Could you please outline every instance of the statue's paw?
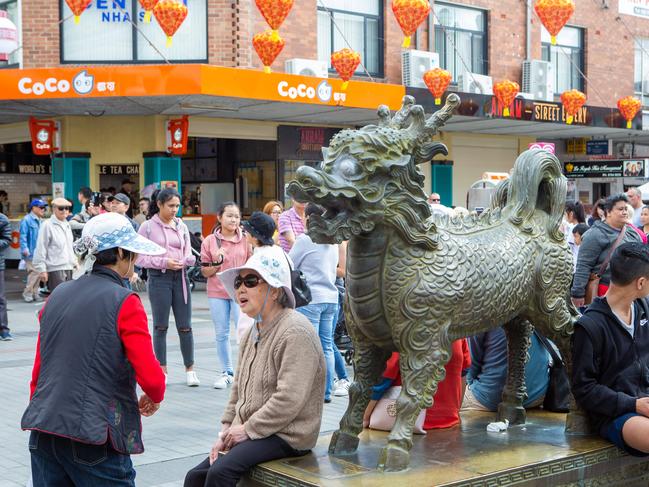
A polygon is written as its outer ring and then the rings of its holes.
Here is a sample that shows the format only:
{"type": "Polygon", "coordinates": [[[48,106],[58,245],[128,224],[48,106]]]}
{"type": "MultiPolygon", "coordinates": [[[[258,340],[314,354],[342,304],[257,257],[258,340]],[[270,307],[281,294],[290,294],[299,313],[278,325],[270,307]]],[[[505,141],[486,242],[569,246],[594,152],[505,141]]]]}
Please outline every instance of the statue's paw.
{"type": "Polygon", "coordinates": [[[585,412],[580,409],[570,410],[566,417],[565,433],[573,435],[586,435],[596,433],[593,429],[585,412]]]}
{"type": "Polygon", "coordinates": [[[525,424],[526,420],[526,411],[524,407],[518,405],[501,402],[498,407],[497,417],[497,421],[501,421],[508,420],[510,425],[525,424]]]}
{"type": "Polygon", "coordinates": [[[355,453],[358,447],[359,441],[359,437],[337,430],[339,431],[334,432],[329,447],[329,454],[338,455],[346,455],[355,453]]]}
{"type": "Polygon", "coordinates": [[[408,451],[398,446],[392,446],[388,444],[387,446],[382,449],[377,467],[380,471],[389,472],[395,472],[402,471],[408,468],[410,459],[410,455],[408,451]]]}

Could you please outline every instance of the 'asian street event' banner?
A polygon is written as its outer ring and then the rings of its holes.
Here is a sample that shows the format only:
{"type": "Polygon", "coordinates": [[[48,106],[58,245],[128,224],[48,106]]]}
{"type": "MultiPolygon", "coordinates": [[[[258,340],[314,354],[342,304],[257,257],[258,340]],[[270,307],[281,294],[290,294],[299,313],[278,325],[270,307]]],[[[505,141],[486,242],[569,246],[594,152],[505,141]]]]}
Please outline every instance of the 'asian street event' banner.
{"type": "Polygon", "coordinates": [[[645,177],[645,160],[616,160],[612,161],[574,161],[564,162],[564,173],[568,178],[631,177],[645,177]]]}

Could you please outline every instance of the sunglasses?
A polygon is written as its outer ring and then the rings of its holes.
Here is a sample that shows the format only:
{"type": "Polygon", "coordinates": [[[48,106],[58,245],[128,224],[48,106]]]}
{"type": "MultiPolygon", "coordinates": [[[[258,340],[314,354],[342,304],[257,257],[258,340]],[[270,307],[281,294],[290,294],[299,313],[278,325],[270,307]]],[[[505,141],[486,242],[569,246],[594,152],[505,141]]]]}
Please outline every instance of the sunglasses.
{"type": "Polygon", "coordinates": [[[257,286],[260,282],[264,282],[262,278],[257,275],[253,274],[249,274],[243,277],[237,276],[234,281],[234,289],[237,290],[240,288],[242,284],[247,288],[253,288],[257,286]]]}
{"type": "Polygon", "coordinates": [[[57,206],[55,208],[61,211],[71,211],[72,207],[70,206],[57,206]]]}
{"type": "Polygon", "coordinates": [[[440,199],[431,199],[432,202],[440,202],[440,199]]]}

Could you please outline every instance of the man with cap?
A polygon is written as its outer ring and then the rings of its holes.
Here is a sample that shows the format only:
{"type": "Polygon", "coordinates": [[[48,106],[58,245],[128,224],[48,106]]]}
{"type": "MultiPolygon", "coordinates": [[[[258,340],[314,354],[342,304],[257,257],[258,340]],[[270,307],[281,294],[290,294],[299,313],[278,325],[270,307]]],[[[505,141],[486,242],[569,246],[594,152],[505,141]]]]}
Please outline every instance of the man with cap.
{"type": "Polygon", "coordinates": [[[33,260],[41,223],[48,205],[46,202],[40,199],[33,199],[28,207],[30,211],[22,220],[20,226],[20,248],[22,258],[25,262],[27,273],[27,282],[23,294],[23,298],[25,302],[42,301],[39,293],[40,273],[33,265],[33,260]]]}
{"type": "Polygon", "coordinates": [[[52,201],[52,216],[41,224],[33,259],[33,266],[40,274],[41,279],[48,282],[48,286],[51,292],[60,284],[71,279],[73,270],[77,265],[77,259],[73,250],[73,235],[67,218],[72,208],[71,203],[64,198],[57,198],[52,201]]]}
{"type": "Polygon", "coordinates": [[[137,254],[160,255],[166,251],[134,231],[127,219],[115,213],[106,213],[91,219],[84,227],[81,238],[75,243],[75,252],[84,257],[87,274],[74,281],[66,282],[51,294],[39,317],[40,325],[30,389],[30,401],[21,421],[22,430],[31,430],[29,444],[33,487],[44,487],[66,485],[89,486],[135,486],[135,474],[130,455],[144,452],[141,429],[141,416],[150,416],[158,410],[165,393],[165,377],[154,354],[145,311],[138,295],[123,287],[123,280],[131,276],[137,254]],[[136,388],[138,383],[143,392],[138,401],[136,388]]]}
{"type": "Polygon", "coordinates": [[[122,193],[118,193],[108,198],[108,202],[110,203],[112,212],[120,214],[126,217],[130,222],[136,232],[139,230],[139,226],[128,214],[129,210],[131,206],[131,199],[126,194],[122,193]]]}

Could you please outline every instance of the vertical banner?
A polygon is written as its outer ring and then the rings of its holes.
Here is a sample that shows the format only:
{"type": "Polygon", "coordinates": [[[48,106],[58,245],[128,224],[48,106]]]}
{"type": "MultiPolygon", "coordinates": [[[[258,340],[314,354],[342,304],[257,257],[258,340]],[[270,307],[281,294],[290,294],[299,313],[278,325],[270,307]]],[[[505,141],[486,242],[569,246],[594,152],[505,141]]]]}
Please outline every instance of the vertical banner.
{"type": "Polygon", "coordinates": [[[187,151],[188,131],[189,125],[188,116],[184,115],[181,119],[174,119],[167,121],[167,152],[176,155],[184,155],[187,151]]]}
{"type": "Polygon", "coordinates": [[[57,142],[57,134],[58,130],[56,121],[50,120],[40,120],[30,117],[29,124],[33,153],[36,155],[49,155],[54,152],[58,152],[59,148],[57,142]]]}

